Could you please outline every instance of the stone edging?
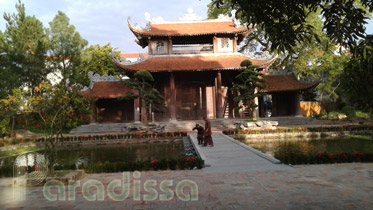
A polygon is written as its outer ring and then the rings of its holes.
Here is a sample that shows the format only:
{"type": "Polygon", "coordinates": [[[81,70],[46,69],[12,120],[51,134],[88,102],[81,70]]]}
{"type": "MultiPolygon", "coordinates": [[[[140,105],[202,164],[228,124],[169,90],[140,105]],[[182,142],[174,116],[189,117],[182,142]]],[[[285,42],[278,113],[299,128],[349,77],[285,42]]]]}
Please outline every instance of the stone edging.
{"type": "Polygon", "coordinates": [[[343,137],[347,136],[351,134],[364,134],[373,135],[373,131],[371,130],[362,130],[360,131],[339,131],[319,132],[296,132],[276,133],[270,133],[250,134],[236,134],[233,136],[241,137],[245,137],[245,139],[269,139],[278,138],[282,139],[287,138],[310,138],[331,137],[343,137]]]}
{"type": "Polygon", "coordinates": [[[195,144],[195,140],[194,142],[193,139],[191,135],[188,135],[188,137],[192,143],[193,147],[194,147],[197,154],[201,159],[205,161],[204,163],[204,167],[210,167],[211,165],[211,164],[207,162],[207,159],[205,155],[199,150],[195,144]]]}

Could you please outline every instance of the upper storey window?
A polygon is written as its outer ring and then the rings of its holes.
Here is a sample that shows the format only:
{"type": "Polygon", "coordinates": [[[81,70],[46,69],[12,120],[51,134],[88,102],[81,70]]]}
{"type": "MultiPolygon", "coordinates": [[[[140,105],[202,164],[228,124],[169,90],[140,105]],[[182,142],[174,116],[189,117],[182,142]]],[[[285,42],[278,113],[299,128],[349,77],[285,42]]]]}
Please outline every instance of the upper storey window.
{"type": "Polygon", "coordinates": [[[228,38],[224,37],[225,38],[217,38],[217,51],[220,52],[233,52],[234,49],[233,44],[233,40],[232,38],[228,38]]]}

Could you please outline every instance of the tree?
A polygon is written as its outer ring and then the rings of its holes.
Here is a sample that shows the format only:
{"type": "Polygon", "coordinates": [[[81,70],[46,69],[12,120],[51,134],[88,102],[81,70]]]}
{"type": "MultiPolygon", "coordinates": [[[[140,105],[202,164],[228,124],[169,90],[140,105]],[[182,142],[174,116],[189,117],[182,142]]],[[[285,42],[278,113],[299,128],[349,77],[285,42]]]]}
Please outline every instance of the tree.
{"type": "Polygon", "coordinates": [[[92,100],[86,97],[83,97],[80,93],[81,86],[74,86],[66,88],[62,82],[56,86],[53,86],[49,83],[44,82],[34,88],[36,94],[28,98],[29,114],[36,113],[39,117],[39,122],[38,126],[46,132],[46,139],[44,143],[46,161],[48,159],[48,174],[53,174],[54,168],[56,161],[56,151],[59,143],[58,138],[63,136],[63,129],[67,127],[76,127],[81,118],[89,114],[92,100]]]}
{"type": "Polygon", "coordinates": [[[326,0],[310,0],[312,1],[296,0],[292,1],[286,0],[212,0],[212,4],[210,4],[210,8],[222,8],[237,9],[237,15],[242,21],[248,25],[256,26],[264,35],[264,37],[268,42],[264,45],[273,51],[277,50],[283,52],[288,51],[292,52],[294,47],[301,41],[317,35],[313,33],[313,27],[305,21],[310,13],[320,10],[324,24],[323,29],[331,40],[341,44],[352,46],[355,41],[365,35],[365,25],[369,15],[366,11],[373,12],[373,3],[369,0],[340,0],[336,1],[326,0]]]}
{"type": "Polygon", "coordinates": [[[372,85],[373,77],[373,36],[369,35],[365,40],[361,40],[352,50],[353,56],[351,60],[344,65],[344,70],[342,76],[342,85],[345,95],[351,103],[364,110],[368,110],[372,111],[373,103],[373,89],[372,85]]]}
{"type": "Polygon", "coordinates": [[[8,49],[8,45],[6,41],[5,40],[4,34],[0,31],[0,81],[0,99],[5,99],[10,94],[13,89],[18,88],[21,84],[20,75],[16,72],[12,71],[12,69],[9,64],[10,64],[10,59],[8,55],[9,50],[8,49]]]}
{"type": "Polygon", "coordinates": [[[84,40],[76,30],[75,32],[75,27],[69,23],[69,19],[64,12],[58,11],[58,13],[50,23],[50,32],[51,47],[49,52],[50,56],[48,60],[49,62],[49,66],[55,75],[61,74],[62,83],[67,84],[67,81],[74,83],[77,81],[80,73],[78,68],[80,64],[81,60],[81,54],[83,49],[88,43],[85,39],[84,40]]]}
{"type": "Polygon", "coordinates": [[[327,96],[328,99],[337,99],[339,96],[336,91],[340,86],[339,77],[343,70],[344,63],[350,58],[348,49],[344,49],[339,45],[334,44],[323,30],[323,24],[319,12],[314,12],[307,15],[306,22],[313,27],[313,33],[317,35],[318,40],[314,37],[299,42],[293,49],[294,53],[281,53],[280,58],[281,62],[278,66],[274,65],[273,68],[284,69],[293,73],[301,79],[318,80],[320,83],[317,88],[321,97],[327,96]]]}
{"type": "Polygon", "coordinates": [[[8,95],[8,97],[0,100],[0,136],[14,136],[14,131],[15,121],[16,117],[22,113],[25,106],[25,93],[19,89],[13,89],[11,95],[8,95]]]}
{"type": "Polygon", "coordinates": [[[27,87],[32,87],[38,84],[45,79],[47,74],[49,73],[45,67],[45,57],[49,43],[48,38],[41,22],[33,16],[27,16],[25,12],[25,7],[20,1],[16,4],[17,14],[4,14],[4,18],[6,22],[6,29],[4,33],[0,35],[0,39],[1,43],[0,46],[2,53],[1,57],[2,65],[2,76],[6,76],[2,86],[3,98],[5,93],[10,94],[11,89],[17,88],[21,85],[25,85],[27,87]],[[15,78],[19,76],[19,80],[15,78]]]}
{"type": "Polygon", "coordinates": [[[157,89],[153,88],[151,84],[154,80],[153,76],[147,71],[143,70],[141,71],[137,71],[134,75],[134,80],[128,80],[122,81],[126,86],[136,91],[139,94],[134,94],[132,93],[126,96],[125,99],[130,99],[139,98],[141,105],[141,120],[144,125],[148,123],[147,115],[148,116],[147,110],[147,106],[151,105],[152,110],[155,112],[163,112],[164,106],[165,108],[164,102],[164,98],[157,89]]]}
{"type": "Polygon", "coordinates": [[[82,61],[80,66],[81,72],[81,76],[83,76],[80,83],[84,83],[84,85],[89,85],[89,80],[87,76],[88,72],[90,71],[96,74],[105,75],[117,75],[118,73],[116,66],[113,64],[111,56],[112,52],[114,53],[114,57],[118,59],[120,58],[120,52],[113,48],[110,43],[103,46],[98,45],[92,45],[83,51],[82,56],[82,61]]]}
{"type": "Polygon", "coordinates": [[[240,94],[234,98],[234,102],[238,104],[238,103],[242,102],[242,104],[236,108],[240,109],[247,108],[251,114],[251,116],[256,120],[255,109],[258,106],[254,102],[254,98],[266,95],[258,91],[265,88],[265,79],[261,78],[262,74],[256,71],[256,66],[252,65],[251,61],[247,60],[243,60],[240,64],[242,68],[239,73],[235,78],[232,90],[236,91],[240,94]]]}

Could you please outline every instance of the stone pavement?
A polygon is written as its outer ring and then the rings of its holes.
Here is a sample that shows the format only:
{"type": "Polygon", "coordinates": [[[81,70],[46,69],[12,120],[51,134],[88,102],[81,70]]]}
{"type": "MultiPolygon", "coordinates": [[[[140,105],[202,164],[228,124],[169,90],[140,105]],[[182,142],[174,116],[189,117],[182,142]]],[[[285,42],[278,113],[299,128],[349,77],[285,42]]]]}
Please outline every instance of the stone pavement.
{"type": "Polygon", "coordinates": [[[258,171],[281,170],[289,170],[293,169],[289,166],[282,164],[278,160],[264,154],[233,139],[226,135],[217,133],[212,135],[214,143],[214,147],[208,147],[210,146],[203,147],[199,145],[195,134],[190,136],[198,152],[203,160],[205,160],[205,164],[207,167],[203,168],[203,172],[209,173],[226,172],[235,172],[258,171]]]}
{"type": "MultiPolygon", "coordinates": [[[[155,171],[141,172],[141,177],[136,181],[141,181],[141,196],[148,193],[142,189],[146,180],[156,180],[156,184],[154,188],[159,195],[166,194],[159,188],[162,180],[174,180],[169,189],[175,193],[175,187],[180,181],[185,179],[194,181],[198,187],[198,201],[183,201],[175,194],[170,201],[160,201],[158,195],[154,201],[144,201],[142,196],[140,201],[135,201],[133,196],[134,180],[131,172],[131,188],[129,197],[123,201],[113,201],[105,194],[104,201],[87,201],[82,195],[82,185],[89,180],[97,180],[103,183],[106,190],[109,182],[115,179],[122,179],[122,173],[92,174],[87,176],[80,181],[80,187],[76,188],[76,200],[68,201],[47,201],[42,192],[42,187],[31,187],[27,189],[26,201],[12,201],[12,188],[8,186],[12,179],[0,179],[0,209],[132,209],[247,209],[367,209],[373,209],[373,163],[347,163],[342,164],[307,165],[296,166],[291,170],[275,170],[242,172],[206,173],[202,170],[180,171],[155,171]]],[[[184,188],[184,192],[189,194],[190,190],[184,188]]]]}

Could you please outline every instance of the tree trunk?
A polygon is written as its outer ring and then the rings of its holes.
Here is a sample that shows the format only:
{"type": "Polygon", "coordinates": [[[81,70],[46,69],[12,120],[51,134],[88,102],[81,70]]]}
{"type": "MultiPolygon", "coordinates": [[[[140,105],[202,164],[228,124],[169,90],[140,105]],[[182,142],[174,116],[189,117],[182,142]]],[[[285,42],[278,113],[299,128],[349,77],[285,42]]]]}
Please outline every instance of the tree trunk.
{"type": "Polygon", "coordinates": [[[145,125],[149,124],[148,123],[147,115],[146,104],[144,98],[141,98],[141,122],[145,125]]]}

